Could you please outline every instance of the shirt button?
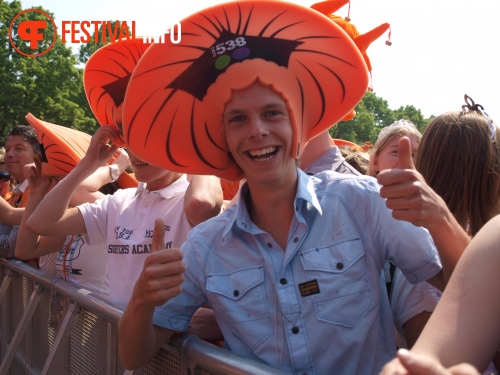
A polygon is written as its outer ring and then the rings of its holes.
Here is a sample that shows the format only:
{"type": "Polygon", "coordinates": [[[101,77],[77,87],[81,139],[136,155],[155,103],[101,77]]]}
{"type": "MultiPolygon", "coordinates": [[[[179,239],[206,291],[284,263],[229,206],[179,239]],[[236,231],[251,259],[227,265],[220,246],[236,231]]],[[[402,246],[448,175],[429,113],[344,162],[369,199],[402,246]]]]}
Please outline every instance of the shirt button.
{"type": "Polygon", "coordinates": [[[342,270],[344,268],[344,264],[340,262],[339,261],[336,265],[336,268],[340,270],[342,270]]]}
{"type": "Polygon", "coordinates": [[[295,326],[291,329],[292,333],[297,334],[299,332],[299,328],[295,326]]]}
{"type": "Polygon", "coordinates": [[[285,278],[281,278],[280,280],[280,284],[285,285],[287,284],[287,279],[285,278]]]}
{"type": "Polygon", "coordinates": [[[247,227],[247,224],[246,223],[242,223],[243,228],[244,227],[247,227]]]}
{"type": "Polygon", "coordinates": [[[272,248],[272,244],[271,243],[267,243],[267,246],[270,248],[272,248]]]}
{"type": "Polygon", "coordinates": [[[238,290],[234,290],[233,295],[236,297],[240,296],[239,295],[239,291],[238,290]]]}
{"type": "Polygon", "coordinates": [[[293,243],[297,243],[299,241],[298,237],[295,237],[293,241],[295,242],[293,243]]]}

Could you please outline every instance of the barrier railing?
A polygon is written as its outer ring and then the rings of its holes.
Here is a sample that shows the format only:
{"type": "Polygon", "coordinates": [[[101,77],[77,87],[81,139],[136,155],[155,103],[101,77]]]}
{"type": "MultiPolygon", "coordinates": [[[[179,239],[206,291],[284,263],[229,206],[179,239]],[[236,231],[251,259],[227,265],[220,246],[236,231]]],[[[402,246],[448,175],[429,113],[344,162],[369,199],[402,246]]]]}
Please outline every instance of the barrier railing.
{"type": "Polygon", "coordinates": [[[179,335],[166,344],[149,364],[141,370],[126,371],[117,354],[117,323],[123,311],[83,290],[79,290],[60,279],[55,279],[16,260],[7,261],[0,259],[0,375],[53,374],[80,374],[84,375],[121,374],[145,375],[168,374],[190,375],[201,374],[225,374],[229,375],[248,374],[264,375],[271,374],[282,374],[282,372],[259,362],[244,358],[188,334],[179,335]]]}

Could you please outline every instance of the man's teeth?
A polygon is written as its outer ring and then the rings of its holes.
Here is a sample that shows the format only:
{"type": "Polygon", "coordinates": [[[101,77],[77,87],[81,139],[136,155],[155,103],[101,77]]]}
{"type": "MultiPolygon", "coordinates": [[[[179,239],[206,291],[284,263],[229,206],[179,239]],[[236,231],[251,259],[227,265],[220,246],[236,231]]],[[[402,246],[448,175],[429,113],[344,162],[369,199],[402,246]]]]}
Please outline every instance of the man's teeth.
{"type": "Polygon", "coordinates": [[[256,150],[249,151],[249,155],[254,159],[259,161],[263,161],[268,160],[273,157],[273,156],[277,149],[277,147],[267,147],[267,148],[256,150]]]}

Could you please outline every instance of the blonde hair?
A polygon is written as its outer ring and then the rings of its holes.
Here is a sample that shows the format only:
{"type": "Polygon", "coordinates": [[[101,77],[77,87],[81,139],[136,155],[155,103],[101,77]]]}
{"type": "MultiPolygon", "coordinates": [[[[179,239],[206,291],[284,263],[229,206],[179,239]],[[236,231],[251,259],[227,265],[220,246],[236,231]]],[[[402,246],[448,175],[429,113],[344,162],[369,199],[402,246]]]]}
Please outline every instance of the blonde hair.
{"type": "Polygon", "coordinates": [[[419,143],[422,137],[422,135],[417,128],[412,122],[405,120],[398,120],[392,124],[382,129],[379,134],[376,142],[371,151],[370,156],[370,164],[369,169],[367,175],[372,176],[376,176],[377,172],[372,168],[373,163],[371,162],[372,158],[377,157],[383,149],[385,149],[394,139],[399,138],[406,136],[412,135],[416,138],[419,143]]]}

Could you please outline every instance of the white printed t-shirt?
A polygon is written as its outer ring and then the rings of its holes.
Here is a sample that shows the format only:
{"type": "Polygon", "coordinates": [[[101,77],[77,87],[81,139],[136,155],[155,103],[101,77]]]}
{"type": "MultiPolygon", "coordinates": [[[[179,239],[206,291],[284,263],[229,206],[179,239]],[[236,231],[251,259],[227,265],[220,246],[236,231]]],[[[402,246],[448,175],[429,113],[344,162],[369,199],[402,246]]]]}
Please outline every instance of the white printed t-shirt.
{"type": "Polygon", "coordinates": [[[130,298],[136,281],[141,273],[145,259],[150,252],[154,223],[157,218],[162,218],[165,225],[165,248],[180,247],[185,240],[191,227],[185,215],[184,208],[184,202],[185,192],[189,184],[184,174],[176,181],[164,188],[156,191],[149,191],[142,182],[137,189],[133,188],[118,190],[113,194],[91,204],[87,203],[83,204],[78,207],[83,216],[87,232],[85,237],[89,245],[106,244],[108,258],[109,294],[111,301],[125,308],[130,298]]]}
{"type": "Polygon", "coordinates": [[[81,235],[67,236],[65,243],[56,254],[55,263],[56,276],[64,279],[79,288],[80,293],[85,293],[92,292],[106,299],[109,299],[108,264],[107,252],[105,252],[105,244],[101,244],[90,246],[81,235]]]}

